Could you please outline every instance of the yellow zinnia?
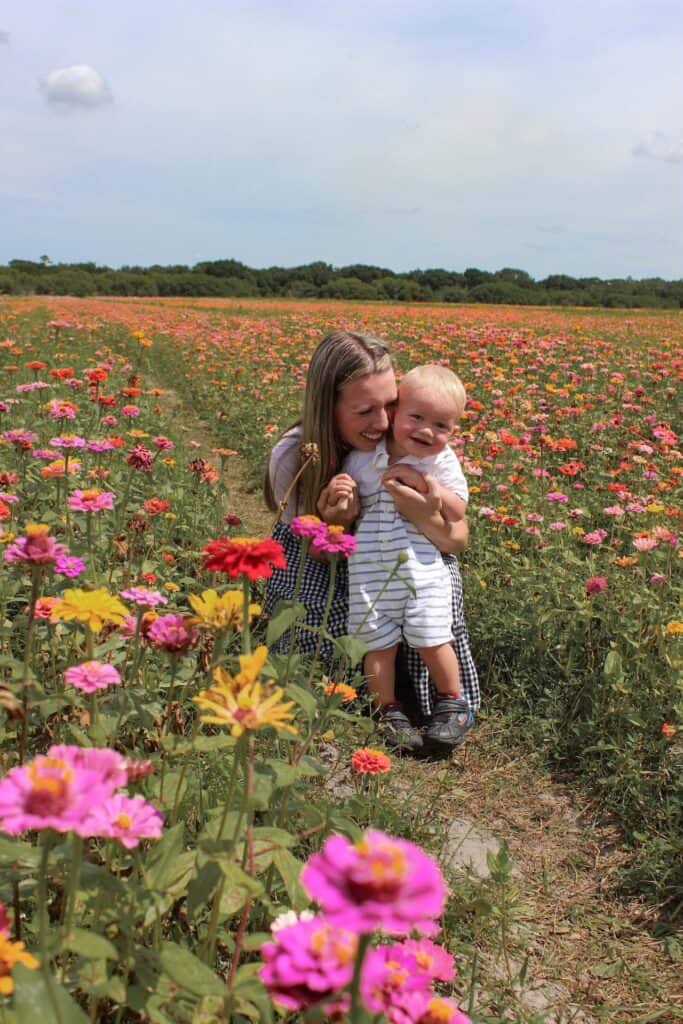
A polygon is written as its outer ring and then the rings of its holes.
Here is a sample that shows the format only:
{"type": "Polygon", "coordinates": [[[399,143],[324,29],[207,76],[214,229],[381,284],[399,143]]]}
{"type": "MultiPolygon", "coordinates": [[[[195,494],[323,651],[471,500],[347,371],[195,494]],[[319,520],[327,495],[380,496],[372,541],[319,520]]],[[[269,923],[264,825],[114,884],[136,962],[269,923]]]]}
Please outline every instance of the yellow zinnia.
{"type": "Polygon", "coordinates": [[[120,625],[129,613],[125,605],[116,597],[108,593],[106,589],[100,588],[92,591],[86,591],[82,589],[69,589],[65,590],[60,601],[53,608],[51,617],[53,620],[76,621],[86,625],[92,632],[97,633],[101,631],[106,623],[120,625]]]}
{"type": "Polygon", "coordinates": [[[683,634],[683,621],[679,620],[672,620],[664,627],[664,631],[665,635],[676,635],[683,634]]]}
{"type": "MultiPolygon", "coordinates": [[[[189,602],[196,614],[195,624],[218,631],[227,629],[238,630],[243,627],[243,592],[239,590],[228,590],[220,596],[216,590],[208,589],[203,591],[201,595],[188,595],[189,602]]],[[[259,604],[249,604],[249,611],[250,619],[262,612],[259,604]]]]}
{"type": "Polygon", "coordinates": [[[243,687],[255,682],[263,667],[267,658],[268,650],[265,645],[260,645],[251,655],[239,655],[240,671],[234,676],[219,666],[214,672],[213,677],[221,689],[235,693],[243,687]]]}
{"type": "Polygon", "coordinates": [[[20,963],[29,969],[36,969],[40,964],[30,953],[25,950],[23,942],[13,942],[0,932],[0,995],[11,995],[14,989],[14,983],[11,972],[14,965],[20,963]]]}
{"type": "Polygon", "coordinates": [[[271,688],[256,682],[244,684],[237,692],[223,685],[214,686],[198,695],[194,700],[205,713],[200,715],[201,721],[211,724],[228,726],[233,737],[237,738],[245,732],[255,732],[270,725],[278,731],[285,730],[295,735],[298,730],[291,724],[293,701],[282,702],[284,691],[278,687],[271,688]]]}

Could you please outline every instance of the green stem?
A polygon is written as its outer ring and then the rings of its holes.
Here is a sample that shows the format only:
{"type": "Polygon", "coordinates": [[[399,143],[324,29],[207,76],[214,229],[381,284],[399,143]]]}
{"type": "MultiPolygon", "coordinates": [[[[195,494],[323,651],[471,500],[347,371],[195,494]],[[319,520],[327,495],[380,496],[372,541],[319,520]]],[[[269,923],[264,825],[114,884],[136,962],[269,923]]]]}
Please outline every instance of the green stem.
{"type": "Polygon", "coordinates": [[[250,587],[248,577],[242,576],[243,596],[243,614],[242,637],[242,650],[243,654],[247,655],[251,654],[250,615],[249,617],[250,595],[250,587]]]}
{"type": "MultiPolygon", "coordinates": [[[[253,879],[255,875],[255,865],[253,831],[253,824],[254,810],[250,804],[254,786],[254,735],[248,734],[246,753],[246,775],[245,798],[244,802],[247,806],[248,820],[245,841],[246,864],[247,872],[253,879]]],[[[248,924],[253,904],[253,898],[249,897],[243,909],[235,937],[231,964],[226,983],[228,990],[232,989],[241,954],[244,937],[248,924]]]]}
{"type": "Polygon", "coordinates": [[[314,676],[324,637],[328,622],[334,596],[338,558],[338,555],[333,555],[330,565],[330,577],[326,602],[321,623],[314,653],[313,660],[307,683],[310,688],[314,676]]]}
{"type": "Polygon", "coordinates": [[[33,635],[35,620],[35,605],[38,597],[43,571],[43,566],[34,566],[32,568],[31,592],[27,628],[24,645],[23,669],[22,674],[22,722],[19,743],[19,763],[23,765],[26,749],[28,726],[28,704],[29,670],[32,660],[33,635]]]}
{"type": "Polygon", "coordinates": [[[37,895],[39,922],[39,944],[41,959],[41,969],[43,974],[48,995],[57,1024],[64,1024],[56,992],[54,988],[54,979],[50,970],[48,950],[48,903],[47,880],[49,865],[49,854],[53,839],[53,834],[48,829],[43,836],[37,895]]]}
{"type": "Polygon", "coordinates": [[[350,1024],[360,1024],[363,1018],[363,1008],[360,999],[360,981],[363,962],[371,940],[371,934],[363,934],[359,936],[359,940],[350,992],[351,996],[351,1004],[349,1016],[349,1020],[350,1024]]]}
{"type": "MultiPolygon", "coordinates": [[[[83,854],[83,841],[81,837],[73,833],[71,837],[72,843],[72,856],[66,895],[66,904],[62,932],[60,938],[60,950],[63,943],[68,937],[70,933],[77,900],[77,893],[83,854]]],[[[62,968],[62,982],[64,979],[66,960],[62,968]]]]}

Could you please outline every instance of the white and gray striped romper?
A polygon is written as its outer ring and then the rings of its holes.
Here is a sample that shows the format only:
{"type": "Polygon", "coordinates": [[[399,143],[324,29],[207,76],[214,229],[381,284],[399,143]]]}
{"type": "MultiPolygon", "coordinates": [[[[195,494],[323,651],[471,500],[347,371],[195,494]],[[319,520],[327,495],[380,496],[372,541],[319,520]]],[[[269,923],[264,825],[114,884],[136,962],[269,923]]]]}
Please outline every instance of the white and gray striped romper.
{"type": "MultiPolygon", "coordinates": [[[[403,640],[413,648],[429,647],[453,641],[450,572],[437,548],[396,510],[391,497],[381,484],[381,478],[388,465],[387,445],[383,439],[372,453],[353,451],[345,460],[343,468],[358,484],[361,510],[356,532],[357,550],[349,559],[349,633],[357,635],[372,650],[383,650],[403,640]],[[408,558],[396,569],[397,557],[404,551],[408,558]]],[[[436,455],[420,458],[408,456],[398,460],[436,478],[438,482],[467,501],[469,490],[456,454],[448,447],[436,455]]]]}

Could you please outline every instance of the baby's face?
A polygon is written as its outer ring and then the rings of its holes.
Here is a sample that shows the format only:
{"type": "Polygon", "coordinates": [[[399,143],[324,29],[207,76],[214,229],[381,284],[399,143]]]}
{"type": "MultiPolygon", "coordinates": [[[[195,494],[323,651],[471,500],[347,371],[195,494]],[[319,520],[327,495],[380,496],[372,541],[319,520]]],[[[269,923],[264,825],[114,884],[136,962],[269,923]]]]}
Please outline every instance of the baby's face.
{"type": "Polygon", "coordinates": [[[419,457],[437,454],[444,449],[454,432],[461,412],[456,403],[450,396],[418,386],[410,385],[401,385],[393,420],[393,442],[406,454],[419,457]]]}

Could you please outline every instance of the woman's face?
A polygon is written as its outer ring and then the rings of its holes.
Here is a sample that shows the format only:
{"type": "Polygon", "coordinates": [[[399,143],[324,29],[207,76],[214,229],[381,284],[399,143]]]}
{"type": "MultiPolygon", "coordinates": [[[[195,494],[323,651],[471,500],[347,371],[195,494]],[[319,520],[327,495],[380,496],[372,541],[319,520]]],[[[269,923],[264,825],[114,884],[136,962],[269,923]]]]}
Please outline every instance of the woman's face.
{"type": "Polygon", "coordinates": [[[341,389],[336,400],[335,410],[336,428],[343,442],[351,448],[367,452],[372,451],[389,427],[391,411],[397,400],[397,389],[394,371],[390,369],[382,372],[368,374],[349,383],[341,389]]]}

